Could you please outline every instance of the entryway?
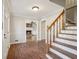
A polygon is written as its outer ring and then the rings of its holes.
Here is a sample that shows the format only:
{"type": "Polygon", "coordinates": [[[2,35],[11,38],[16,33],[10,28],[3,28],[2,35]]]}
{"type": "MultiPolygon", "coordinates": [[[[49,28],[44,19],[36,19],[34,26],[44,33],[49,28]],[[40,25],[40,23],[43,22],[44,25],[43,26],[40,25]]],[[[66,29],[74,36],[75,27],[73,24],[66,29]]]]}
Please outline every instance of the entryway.
{"type": "Polygon", "coordinates": [[[37,41],[37,23],[33,21],[29,21],[31,22],[26,23],[26,39],[27,43],[29,41],[37,41]]]}

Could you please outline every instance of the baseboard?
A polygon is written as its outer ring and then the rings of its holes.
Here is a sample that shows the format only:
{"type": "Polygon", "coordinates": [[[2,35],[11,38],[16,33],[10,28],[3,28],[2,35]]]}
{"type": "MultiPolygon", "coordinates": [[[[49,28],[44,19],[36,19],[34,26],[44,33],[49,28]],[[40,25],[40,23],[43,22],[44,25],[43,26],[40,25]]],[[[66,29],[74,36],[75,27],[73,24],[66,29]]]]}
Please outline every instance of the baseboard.
{"type": "Polygon", "coordinates": [[[16,44],[23,43],[27,43],[25,41],[23,42],[13,42],[9,44],[16,44]]]}

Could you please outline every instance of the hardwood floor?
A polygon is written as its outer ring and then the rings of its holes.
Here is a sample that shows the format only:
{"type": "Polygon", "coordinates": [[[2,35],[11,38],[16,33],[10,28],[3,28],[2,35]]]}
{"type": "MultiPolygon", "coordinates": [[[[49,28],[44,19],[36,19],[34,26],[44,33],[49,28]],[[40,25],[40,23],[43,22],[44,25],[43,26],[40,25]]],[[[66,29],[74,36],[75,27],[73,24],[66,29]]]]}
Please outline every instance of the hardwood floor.
{"type": "Polygon", "coordinates": [[[46,51],[46,45],[43,41],[41,42],[36,43],[38,42],[30,42],[32,41],[25,43],[15,44],[11,45],[10,49],[9,50],[7,59],[47,59],[45,55],[46,51]]]}

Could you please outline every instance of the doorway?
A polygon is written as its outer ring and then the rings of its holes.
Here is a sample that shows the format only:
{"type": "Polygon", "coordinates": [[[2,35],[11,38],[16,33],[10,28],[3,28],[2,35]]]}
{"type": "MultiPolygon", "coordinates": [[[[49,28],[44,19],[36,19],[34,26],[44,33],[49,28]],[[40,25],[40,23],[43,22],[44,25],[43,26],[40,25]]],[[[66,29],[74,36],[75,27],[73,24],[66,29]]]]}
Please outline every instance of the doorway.
{"type": "Polygon", "coordinates": [[[45,40],[46,36],[46,21],[45,20],[41,22],[41,40],[45,40]]]}
{"type": "Polygon", "coordinates": [[[29,21],[31,22],[26,23],[26,41],[37,41],[37,23],[33,21],[29,21]]]}

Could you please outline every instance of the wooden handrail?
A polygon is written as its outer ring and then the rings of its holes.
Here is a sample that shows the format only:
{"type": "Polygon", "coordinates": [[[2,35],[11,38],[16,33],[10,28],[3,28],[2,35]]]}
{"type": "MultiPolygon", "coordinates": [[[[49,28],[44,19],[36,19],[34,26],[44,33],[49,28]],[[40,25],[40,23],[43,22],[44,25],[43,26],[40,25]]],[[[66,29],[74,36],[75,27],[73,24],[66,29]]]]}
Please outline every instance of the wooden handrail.
{"type": "MultiPolygon", "coordinates": [[[[63,18],[64,18],[64,10],[60,13],[60,15],[56,17],[56,18],[49,27],[47,26],[47,44],[48,44],[47,50],[49,50],[49,48],[51,46],[52,42],[54,42],[55,41],[55,39],[57,37],[59,32],[61,32],[61,30],[64,28],[64,19],[63,18]],[[53,36],[52,35],[51,33],[53,33],[53,36]],[[53,37],[53,39],[50,38],[53,37]],[[51,30],[53,30],[52,32],[51,30]],[[49,34],[50,31],[50,34],[49,34]],[[50,36],[49,35],[50,35],[50,36]],[[52,41],[53,40],[53,41],[52,41]]],[[[48,51],[47,52],[48,52],[48,51]]]]}
{"type": "Polygon", "coordinates": [[[64,9],[60,14],[52,23],[48,28],[48,31],[58,19],[58,17],[59,19],[61,15],[64,14],[64,9]]]}

